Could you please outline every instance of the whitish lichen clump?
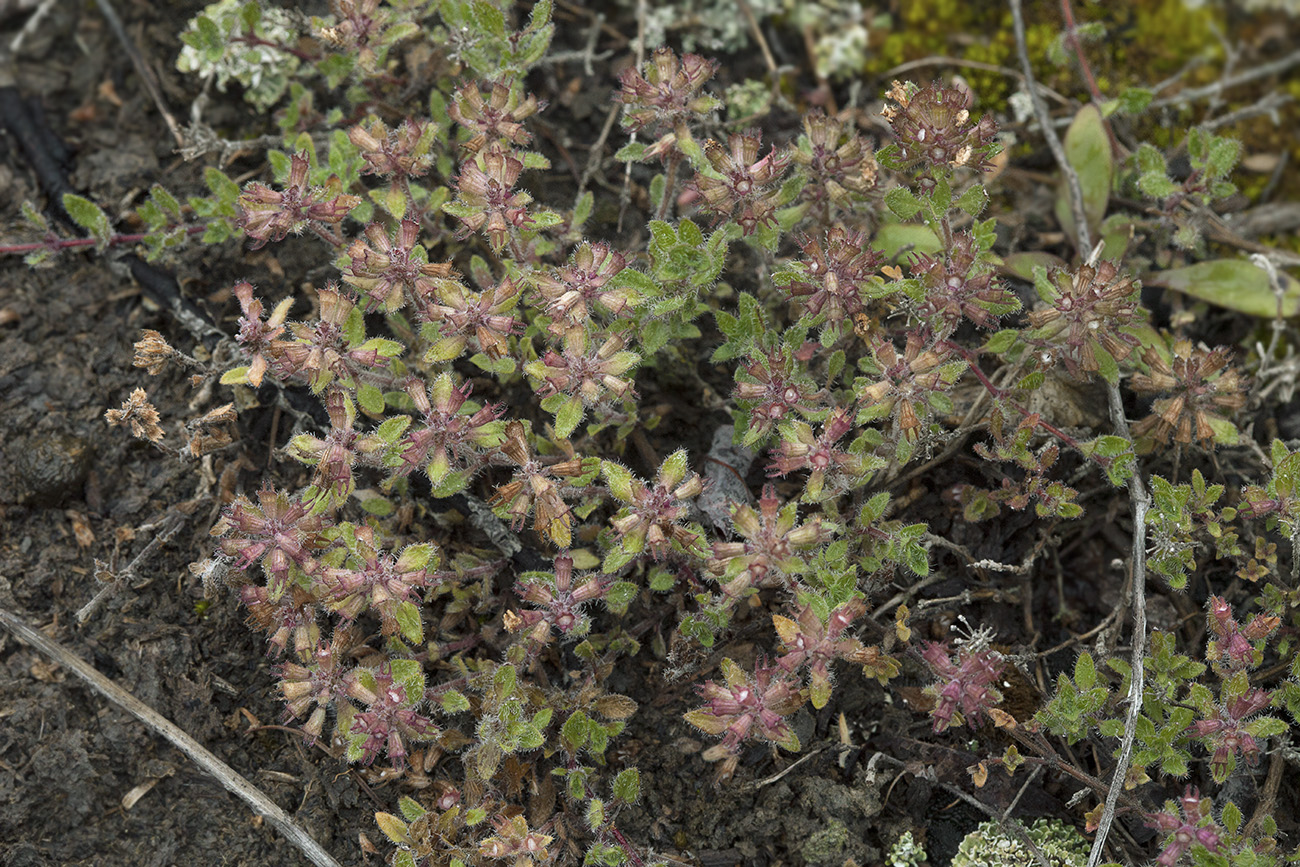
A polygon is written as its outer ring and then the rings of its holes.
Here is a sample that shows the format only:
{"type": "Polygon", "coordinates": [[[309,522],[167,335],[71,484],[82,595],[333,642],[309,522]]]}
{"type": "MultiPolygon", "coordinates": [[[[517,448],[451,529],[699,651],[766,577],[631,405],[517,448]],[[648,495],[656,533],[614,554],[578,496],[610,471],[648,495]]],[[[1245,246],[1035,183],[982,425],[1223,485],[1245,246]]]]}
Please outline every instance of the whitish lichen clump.
{"type": "MultiPolygon", "coordinates": [[[[1016,836],[1002,829],[997,822],[984,823],[965,837],[951,863],[952,867],[1036,867],[1038,862],[1029,848],[1016,836]]],[[[1084,867],[1089,849],[1088,841],[1071,826],[1057,820],[1040,819],[1027,828],[1028,835],[1043,852],[1052,867],[1084,867]]]]}

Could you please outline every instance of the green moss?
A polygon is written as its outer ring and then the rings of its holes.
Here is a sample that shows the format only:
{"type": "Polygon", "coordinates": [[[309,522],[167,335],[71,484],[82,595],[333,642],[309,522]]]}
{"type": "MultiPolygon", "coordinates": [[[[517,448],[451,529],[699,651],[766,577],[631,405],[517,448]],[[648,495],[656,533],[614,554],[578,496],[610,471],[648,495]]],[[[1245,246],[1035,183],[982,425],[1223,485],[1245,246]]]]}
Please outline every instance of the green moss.
{"type": "Polygon", "coordinates": [[[849,839],[849,830],[843,822],[831,819],[826,828],[811,835],[799,852],[809,864],[838,863],[842,860],[844,851],[849,839]]]}

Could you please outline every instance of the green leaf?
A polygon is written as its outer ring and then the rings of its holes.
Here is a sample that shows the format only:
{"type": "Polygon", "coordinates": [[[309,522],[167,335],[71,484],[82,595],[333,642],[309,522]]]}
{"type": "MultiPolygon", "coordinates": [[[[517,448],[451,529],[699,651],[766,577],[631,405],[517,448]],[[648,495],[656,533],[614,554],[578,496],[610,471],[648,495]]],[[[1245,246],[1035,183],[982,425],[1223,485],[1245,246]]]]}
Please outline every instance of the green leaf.
{"type": "Polygon", "coordinates": [[[497,8],[486,0],[471,0],[471,13],[472,17],[481,30],[488,35],[500,38],[505,35],[505,21],[503,13],[497,8]]]}
{"type": "Polygon", "coordinates": [[[379,812],[375,814],[376,822],[380,829],[392,843],[409,846],[411,840],[407,823],[392,814],[379,812]]]}
{"type": "Polygon", "coordinates": [[[242,366],[234,368],[223,373],[220,379],[220,384],[227,385],[239,384],[244,385],[249,384],[248,376],[249,366],[242,366]]]}
{"type": "Polygon", "coordinates": [[[892,189],[885,195],[885,203],[893,213],[903,220],[909,220],[916,216],[922,209],[921,201],[906,187],[899,186],[892,189]]]}
{"type": "Polygon", "coordinates": [[[63,195],[62,200],[64,207],[75,222],[89,233],[96,239],[98,248],[102,249],[106,247],[113,235],[111,223],[106,213],[91,201],[75,194],[69,193],[63,195]]]}
{"type": "Polygon", "coordinates": [[[408,202],[406,194],[397,184],[370,190],[369,195],[374,202],[396,220],[400,221],[405,216],[408,202]]]}
{"type": "Polygon", "coordinates": [[[988,195],[984,185],[976,184],[968,189],[957,201],[956,206],[973,218],[978,216],[986,207],[988,200],[988,195]]]}
{"type": "Polygon", "coordinates": [[[579,198],[575,205],[573,215],[570,224],[570,228],[577,229],[581,227],[589,217],[592,212],[594,204],[594,195],[589,191],[585,191],[579,198]]]}
{"type": "Polygon", "coordinates": [[[630,470],[615,462],[605,459],[600,466],[611,494],[624,503],[630,503],[633,499],[633,478],[630,470]]]}
{"type": "MultiPolygon", "coordinates": [[[[1092,236],[1095,237],[1109,200],[1114,170],[1114,162],[1109,138],[1100,110],[1090,103],[1079,110],[1067,131],[1064,143],[1067,159],[1078,175],[1083,201],[1083,209],[1092,236]]],[[[1063,180],[1057,194],[1056,215],[1069,237],[1074,239],[1077,233],[1071,206],[1069,185],[1063,180]]]]}
{"type": "Polygon", "coordinates": [[[373,417],[383,415],[385,405],[383,393],[379,388],[371,384],[363,383],[358,386],[356,394],[358,404],[365,413],[373,417]]]}
{"type": "Polygon", "coordinates": [[[929,227],[919,224],[887,223],[880,226],[872,242],[872,246],[890,259],[896,258],[905,251],[929,254],[937,253],[943,246],[936,234],[929,227]]]}
{"type": "Polygon", "coordinates": [[[633,804],[638,800],[640,791],[640,776],[637,768],[631,767],[622,771],[616,776],[612,786],[613,796],[615,800],[628,804],[633,804]]]}
{"type": "Polygon", "coordinates": [[[986,351],[995,354],[1001,354],[1007,352],[1015,343],[1019,336],[1019,331],[1012,329],[1005,329],[997,332],[989,337],[984,347],[986,351]]]}
{"type": "Polygon", "coordinates": [[[615,158],[619,162],[633,162],[640,161],[647,146],[641,142],[630,142],[615,153],[615,158]]]}
{"type": "MultiPolygon", "coordinates": [[[[394,659],[388,662],[394,682],[401,684],[406,694],[406,702],[408,706],[413,706],[422,701],[426,682],[421,663],[412,659],[394,659]]],[[[413,607],[415,603],[407,603],[413,607]]]]}
{"type": "Polygon", "coordinates": [[[566,749],[571,753],[576,753],[585,747],[589,739],[589,729],[592,722],[583,711],[579,710],[573,713],[565,722],[561,728],[560,737],[566,749]]]}
{"type": "Polygon", "coordinates": [[[1216,305],[1263,319],[1274,319],[1279,313],[1284,317],[1292,317],[1300,313],[1300,282],[1284,272],[1277,272],[1284,288],[1281,300],[1274,294],[1267,272],[1244,259],[1218,259],[1170,270],[1150,273],[1143,278],[1143,283],[1176,290],[1216,305]]]}
{"type": "Polygon", "coordinates": [[[394,614],[403,638],[411,645],[420,645],[423,641],[423,627],[419,609],[412,601],[403,601],[396,607],[394,614]]]}
{"type": "Polygon", "coordinates": [[[1242,814],[1239,808],[1232,802],[1228,802],[1223,806],[1221,814],[1222,823],[1229,834],[1236,834],[1241,824],[1242,818],[1242,814]]]}
{"type": "Polygon", "coordinates": [[[470,709],[471,705],[466,696],[455,690],[449,690],[438,699],[439,704],[443,712],[448,714],[452,714],[464,712],[470,709]]]}
{"type": "Polygon", "coordinates": [[[1096,685],[1097,677],[1094,660],[1088,652],[1083,652],[1076,661],[1074,672],[1074,680],[1079,689],[1084,690],[1092,689],[1096,685]]]}
{"type": "Polygon", "coordinates": [[[585,415],[585,407],[581,398],[577,396],[573,396],[560,405],[556,414],[556,434],[561,438],[567,439],[582,421],[585,415]]]}
{"type": "Polygon", "coordinates": [[[372,497],[361,501],[361,507],[368,513],[382,518],[391,515],[395,510],[393,503],[385,497],[372,497]]]}

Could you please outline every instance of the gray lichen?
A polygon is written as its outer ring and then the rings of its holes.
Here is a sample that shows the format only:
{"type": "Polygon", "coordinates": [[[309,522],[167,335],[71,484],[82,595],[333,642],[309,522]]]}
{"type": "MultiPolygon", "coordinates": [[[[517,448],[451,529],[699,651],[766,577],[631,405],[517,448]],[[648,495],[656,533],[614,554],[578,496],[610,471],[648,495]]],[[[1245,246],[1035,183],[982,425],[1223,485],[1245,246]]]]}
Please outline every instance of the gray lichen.
{"type": "MultiPolygon", "coordinates": [[[[1030,849],[1015,835],[1003,830],[997,822],[990,821],[984,823],[965,837],[951,863],[952,867],[1038,867],[1039,863],[1030,849]]],[[[1053,867],[1084,867],[1089,850],[1089,843],[1075,828],[1057,820],[1039,819],[1026,829],[1029,837],[1041,850],[1053,867]]]]}

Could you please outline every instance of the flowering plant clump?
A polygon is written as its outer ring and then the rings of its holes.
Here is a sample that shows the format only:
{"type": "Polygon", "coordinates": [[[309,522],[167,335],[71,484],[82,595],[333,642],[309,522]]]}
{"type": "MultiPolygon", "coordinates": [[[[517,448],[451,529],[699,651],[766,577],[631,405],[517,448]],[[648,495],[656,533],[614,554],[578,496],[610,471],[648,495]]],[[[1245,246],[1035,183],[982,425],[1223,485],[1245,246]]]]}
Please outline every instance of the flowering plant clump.
{"type": "MultiPolygon", "coordinates": [[[[557,18],[583,10],[539,1],[524,12],[490,0],[337,0],[328,18],[259,16],[258,4],[222,2],[194,26],[193,46],[257,45],[300,61],[264,69],[291,77],[269,176],[240,185],[217,170],[191,210],[265,255],[315,244],[314,270],[291,290],[234,280],[212,375],[235,397],[188,428],[189,457],[207,460],[266,440],[218,431],[275,400],[274,455],[226,462],[207,575],[225,573],[272,657],[286,721],[394,789],[398,813],[376,812],[396,867],[661,863],[633,758],[653,740],[626,734],[633,713],[670,713],[653,724],[719,767],[715,782],[790,764],[809,739],[838,740],[842,757],[817,772],[852,774],[851,749],[895,767],[981,800],[993,766],[1026,791],[1071,780],[1085,789],[1059,816],[1091,831],[1142,813],[1160,841],[1125,840],[1132,863],[1279,865],[1275,826],[1260,814],[1246,824],[1226,784],[1269,763],[1300,714],[1300,598],[1278,567],[1300,542],[1300,456],[1282,438],[1256,448],[1264,383],[1276,382],[1294,336],[1279,317],[1272,347],[1207,348],[1237,339],[1180,309],[1174,322],[1143,307],[1143,286],[1190,285],[1187,275],[1160,278],[1150,252],[1024,249],[1028,221],[1006,215],[1000,113],[959,84],[893,82],[875,120],[855,97],[844,111],[791,103],[789,82],[774,68],[770,114],[723,122],[718,61],[661,47],[604,81],[613,109],[586,157],[551,119],[587,109],[574,70],[601,55],[550,53],[557,18]],[[969,616],[1009,634],[994,650],[989,629],[941,642],[952,620],[969,616]],[[916,707],[929,713],[928,731],[901,736],[916,707]],[[1196,786],[1224,786],[1218,808],[1196,786]],[[952,758],[978,752],[966,776],[952,758]]],[[[1140,234],[1142,214],[1104,220],[1126,130],[1089,104],[1073,119],[1066,149],[1108,243],[1140,234]]],[[[986,828],[959,855],[974,865],[992,840],[1007,863],[1083,863],[1079,832],[1061,824],[986,828]]],[[[1220,186],[1225,153],[1176,191],[1156,183],[1149,153],[1139,150],[1139,186],[1183,202],[1220,186]]],[[[166,448],[164,420],[139,390],[106,418],[166,448]]],[[[137,347],[137,364],[155,376],[189,359],[150,329],[137,347]]],[[[175,229],[165,191],[150,196],[157,250],[175,229]]]]}

